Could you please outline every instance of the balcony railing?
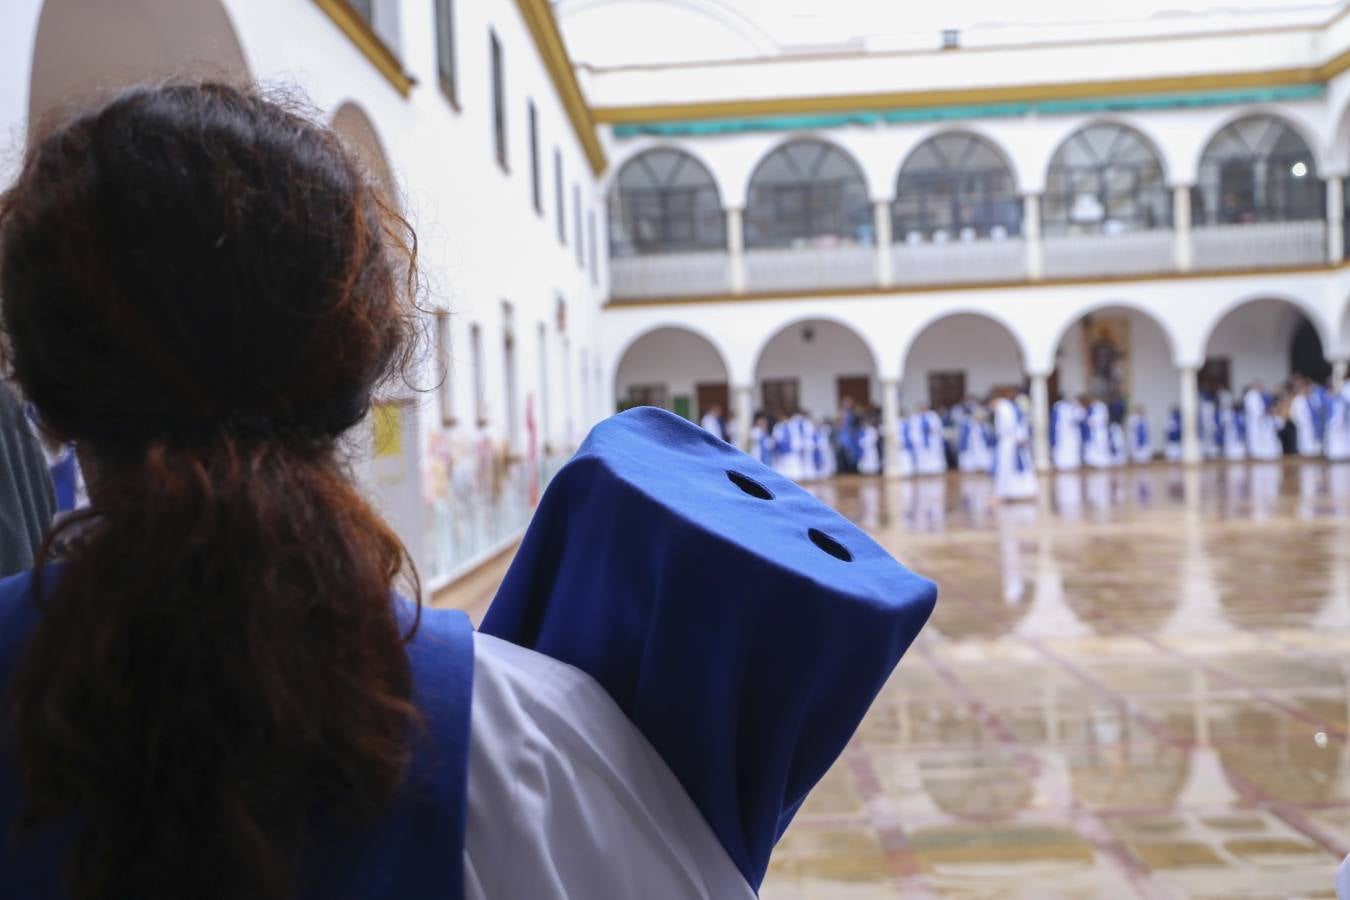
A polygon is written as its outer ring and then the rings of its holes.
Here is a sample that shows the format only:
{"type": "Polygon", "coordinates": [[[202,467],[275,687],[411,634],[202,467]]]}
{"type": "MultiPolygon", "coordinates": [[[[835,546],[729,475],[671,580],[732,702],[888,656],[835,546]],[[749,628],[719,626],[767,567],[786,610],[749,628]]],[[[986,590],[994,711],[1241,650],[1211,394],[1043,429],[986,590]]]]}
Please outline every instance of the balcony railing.
{"type": "Polygon", "coordinates": [[[1027,255],[1025,242],[1019,238],[1007,238],[999,240],[956,241],[943,243],[898,243],[891,248],[894,284],[947,284],[1015,281],[1025,279],[1027,272],[1027,255]]]}
{"type": "Polygon", "coordinates": [[[674,253],[616,257],[611,260],[611,290],[614,298],[639,299],[659,297],[711,295],[724,294],[730,291],[729,255],[721,250],[704,252],[674,253]]]}
{"type": "MultiPolygon", "coordinates": [[[[1179,272],[1210,273],[1271,268],[1325,265],[1328,261],[1328,226],[1324,220],[1193,226],[1188,239],[1170,228],[1115,234],[1050,235],[1039,238],[1038,250],[1022,237],[934,242],[905,241],[882,247],[853,244],[746,250],[740,259],[721,251],[617,257],[612,260],[612,302],[685,296],[772,295],[777,293],[918,288],[944,285],[1022,282],[1034,277],[1043,280],[1141,276],[1179,272]],[[1040,273],[1030,271],[1031,260],[1040,260],[1040,273]],[[889,268],[889,284],[881,281],[889,268]]],[[[1350,249],[1350,231],[1347,227],[1346,247],[1350,249]]]]}
{"type": "Polygon", "coordinates": [[[1321,220],[1257,223],[1195,227],[1192,233],[1194,266],[1195,270],[1223,270],[1320,264],[1327,261],[1326,223],[1321,220]]]}
{"type": "Polygon", "coordinates": [[[858,287],[866,287],[877,283],[877,251],[873,246],[853,245],[747,250],[745,257],[748,290],[752,292],[793,291],[858,287]]]}
{"type": "Polygon", "coordinates": [[[1147,274],[1167,272],[1176,268],[1175,249],[1175,234],[1170,228],[1114,234],[1047,235],[1042,242],[1044,278],[1069,278],[1147,274]]]}

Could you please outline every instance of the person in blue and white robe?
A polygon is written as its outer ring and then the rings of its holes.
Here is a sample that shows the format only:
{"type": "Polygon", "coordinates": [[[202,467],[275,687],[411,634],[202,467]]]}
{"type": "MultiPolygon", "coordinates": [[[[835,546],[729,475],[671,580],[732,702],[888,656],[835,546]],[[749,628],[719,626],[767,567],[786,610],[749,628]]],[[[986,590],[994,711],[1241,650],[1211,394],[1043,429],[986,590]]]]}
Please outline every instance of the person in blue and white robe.
{"type": "Polygon", "coordinates": [[[1083,449],[1083,462],[1090,468],[1109,468],[1113,463],[1113,455],[1111,446],[1109,412],[1106,404],[1100,400],[1094,400],[1088,408],[1087,420],[1088,438],[1083,449]]]}
{"type": "Polygon", "coordinates": [[[811,419],[803,412],[799,412],[791,418],[793,448],[798,458],[797,465],[798,481],[812,481],[818,477],[815,464],[815,426],[811,419]]]}
{"type": "Polygon", "coordinates": [[[958,441],[958,469],[967,473],[988,472],[993,462],[993,453],[982,411],[968,409],[957,427],[958,441]]]}
{"type": "Polygon", "coordinates": [[[1126,430],[1130,449],[1129,453],[1131,462],[1138,464],[1149,463],[1153,457],[1153,448],[1146,416],[1142,406],[1135,406],[1126,423],[1126,430]]]}
{"type": "Polygon", "coordinates": [[[752,427],[750,433],[750,455],[763,465],[772,466],[774,461],[774,443],[770,430],[768,419],[763,416],[759,416],[752,427]]]}
{"type": "Polygon", "coordinates": [[[1119,467],[1125,465],[1129,458],[1129,449],[1124,428],[1122,422],[1112,421],[1109,426],[1108,435],[1111,454],[1111,467],[1119,467]]]}
{"type": "Polygon", "coordinates": [[[994,424],[997,442],[993,472],[994,494],[997,501],[1008,501],[1032,499],[1037,495],[1038,487],[1036,474],[1028,445],[1028,432],[1024,415],[1014,400],[1002,395],[994,403],[994,424]]]}
{"type": "Polygon", "coordinates": [[[1221,390],[1217,397],[1220,421],[1220,429],[1223,457],[1227,461],[1243,461],[1246,457],[1246,449],[1245,436],[1239,426],[1240,412],[1236,405],[1233,395],[1228,390],[1221,390]]]}
{"type": "Polygon", "coordinates": [[[857,461],[857,469],[859,474],[873,476],[881,473],[880,434],[874,422],[869,417],[861,427],[859,441],[859,453],[857,461]]]}
{"type": "Polygon", "coordinates": [[[1214,459],[1220,456],[1220,447],[1217,429],[1218,423],[1218,406],[1216,394],[1208,390],[1202,390],[1199,395],[1199,422],[1198,437],[1203,458],[1208,459],[1214,459]]]}
{"type": "Polygon", "coordinates": [[[1180,407],[1173,406],[1169,414],[1166,435],[1164,458],[1173,462],[1181,460],[1183,453],[1183,434],[1180,407]]]}
{"type": "Polygon", "coordinates": [[[947,467],[945,443],[941,417],[925,404],[921,404],[913,419],[916,424],[917,434],[915,441],[917,474],[924,475],[943,474],[947,467]]]}
{"type": "Polygon", "coordinates": [[[1248,390],[1244,396],[1244,406],[1248,457],[1253,460],[1276,460],[1282,456],[1282,448],[1278,433],[1282,423],[1278,421],[1272,410],[1273,404],[1270,398],[1264,394],[1263,384],[1256,382],[1248,390]]]}
{"type": "Polygon", "coordinates": [[[794,427],[788,418],[780,416],[772,430],[772,437],[774,448],[774,461],[773,468],[784,477],[795,481],[801,479],[800,459],[794,448],[794,427]]]}
{"type": "Polygon", "coordinates": [[[1294,426],[1297,451],[1302,458],[1314,458],[1322,455],[1322,443],[1319,432],[1318,416],[1313,403],[1311,386],[1305,379],[1297,379],[1290,403],[1289,416],[1294,426]]]}
{"type": "Polygon", "coordinates": [[[729,440],[722,413],[722,408],[714,403],[707,411],[702,418],[700,424],[703,429],[723,441],[729,440]]]}
{"type": "Polygon", "coordinates": [[[833,438],[832,426],[826,421],[822,420],[815,428],[815,441],[814,466],[816,477],[822,479],[831,477],[836,473],[837,461],[833,438]]]}
{"type": "Polygon", "coordinates": [[[911,417],[907,416],[902,409],[897,427],[897,470],[895,474],[901,477],[910,477],[915,474],[916,466],[916,457],[914,441],[912,440],[910,425],[911,417]]]}
{"type": "Polygon", "coordinates": [[[1082,462],[1082,424],[1084,413],[1082,405],[1062,397],[1051,407],[1050,432],[1054,468],[1063,471],[1070,471],[1078,469],[1082,462]]]}

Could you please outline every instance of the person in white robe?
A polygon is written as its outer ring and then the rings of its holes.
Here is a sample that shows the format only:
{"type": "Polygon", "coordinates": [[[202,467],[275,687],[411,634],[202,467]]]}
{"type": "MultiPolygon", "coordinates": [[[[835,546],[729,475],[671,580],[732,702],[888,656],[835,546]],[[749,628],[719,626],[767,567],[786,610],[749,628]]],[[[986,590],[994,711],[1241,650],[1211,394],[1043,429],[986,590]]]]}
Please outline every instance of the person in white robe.
{"type": "Polygon", "coordinates": [[[762,415],[755,420],[750,432],[750,455],[761,463],[772,467],[774,463],[774,443],[767,418],[762,415]]]}
{"type": "Polygon", "coordinates": [[[1200,444],[1203,458],[1208,459],[1218,458],[1220,454],[1219,438],[1217,429],[1218,421],[1217,411],[1218,407],[1216,395],[1207,390],[1199,392],[1199,405],[1198,437],[1200,444]]]}
{"type": "Polygon", "coordinates": [[[726,441],[727,437],[726,430],[722,418],[722,408],[718,405],[712,405],[702,418],[700,424],[702,428],[721,440],[726,441]]]}
{"type": "Polygon", "coordinates": [[[1226,390],[1219,392],[1217,399],[1222,442],[1223,458],[1229,461],[1243,461],[1246,457],[1246,445],[1245,436],[1239,426],[1239,415],[1233,395],[1226,390]]]}
{"type": "Polygon", "coordinates": [[[1051,437],[1053,462],[1056,469],[1062,471],[1070,471],[1078,469],[1082,462],[1082,437],[1081,433],[1084,411],[1081,405],[1071,400],[1061,398],[1052,406],[1051,417],[1051,437]]]}
{"type": "Polygon", "coordinates": [[[996,501],[1010,501],[1032,499],[1037,495],[1037,478],[1028,445],[1028,432],[1024,415],[1012,399],[1002,396],[994,402],[994,419],[997,442],[995,455],[994,476],[994,492],[996,501]]]}
{"type": "Polygon", "coordinates": [[[1109,412],[1106,404],[1100,400],[1095,400],[1089,405],[1087,417],[1088,437],[1083,450],[1083,463],[1092,468],[1106,468],[1112,465],[1112,456],[1109,427],[1109,412]]]}
{"type": "Polygon", "coordinates": [[[794,451],[798,458],[797,465],[799,481],[812,481],[818,477],[815,464],[815,426],[811,419],[803,412],[799,412],[791,418],[793,446],[794,451]]]}
{"type": "Polygon", "coordinates": [[[1127,420],[1126,427],[1130,460],[1136,464],[1144,464],[1150,462],[1153,457],[1153,447],[1146,415],[1142,406],[1135,406],[1127,420]]]}
{"type": "Polygon", "coordinates": [[[1182,443],[1182,434],[1181,413],[1179,407],[1173,406],[1169,414],[1164,455],[1165,459],[1173,462],[1181,460],[1183,452],[1182,443]]]}
{"type": "Polygon", "coordinates": [[[1312,401],[1312,392],[1310,384],[1305,379],[1299,379],[1296,384],[1295,391],[1290,403],[1289,414],[1295,429],[1296,444],[1299,455],[1304,458],[1315,458],[1322,454],[1321,441],[1318,434],[1318,427],[1312,401]]]}
{"type": "Polygon", "coordinates": [[[837,467],[832,427],[828,421],[822,420],[815,428],[815,451],[814,460],[816,477],[822,479],[831,477],[836,473],[837,467]]]}
{"type": "Polygon", "coordinates": [[[1248,456],[1254,460],[1275,460],[1281,457],[1282,449],[1278,433],[1280,424],[1271,409],[1271,402],[1264,393],[1263,386],[1260,382],[1255,382],[1244,395],[1244,406],[1248,456]]]}
{"type": "Polygon", "coordinates": [[[881,470],[880,443],[880,434],[874,422],[869,418],[862,427],[859,438],[860,452],[857,466],[859,474],[871,476],[879,474],[881,470]]]}
{"type": "Polygon", "coordinates": [[[1350,460],[1350,379],[1338,391],[1329,395],[1328,402],[1330,409],[1325,434],[1325,446],[1327,459],[1334,462],[1350,460]]]}
{"type": "Polygon", "coordinates": [[[987,473],[993,462],[993,451],[988,437],[983,410],[968,410],[958,426],[958,467],[963,473],[987,473]]]}
{"type": "Polygon", "coordinates": [[[925,405],[921,405],[916,415],[918,431],[918,439],[916,443],[916,468],[919,475],[943,474],[947,467],[945,443],[941,418],[937,413],[925,405]]]}
{"type": "Polygon", "coordinates": [[[1118,467],[1125,465],[1129,458],[1129,449],[1124,428],[1121,422],[1110,422],[1108,434],[1111,453],[1111,466],[1118,467]]]}
{"type": "Polygon", "coordinates": [[[915,475],[915,449],[910,430],[910,417],[901,409],[897,430],[896,475],[907,478],[915,475]]]}
{"type": "Polygon", "coordinates": [[[773,468],[786,478],[797,481],[800,477],[799,456],[794,452],[793,441],[793,426],[789,419],[780,417],[772,430],[772,438],[774,446],[774,463],[773,468]]]}

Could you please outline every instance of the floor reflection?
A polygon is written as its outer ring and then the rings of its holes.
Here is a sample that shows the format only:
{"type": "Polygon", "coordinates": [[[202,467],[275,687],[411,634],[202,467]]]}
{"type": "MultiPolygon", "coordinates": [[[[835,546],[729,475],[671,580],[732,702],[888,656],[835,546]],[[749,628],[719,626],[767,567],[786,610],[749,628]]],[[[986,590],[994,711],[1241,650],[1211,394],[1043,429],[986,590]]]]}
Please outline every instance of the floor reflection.
{"type": "Polygon", "coordinates": [[[846,755],[802,810],[777,851],[762,896],[768,900],[924,897],[1331,897],[1335,868],[1350,839],[1350,466],[1292,462],[1183,468],[1168,466],[1057,475],[1044,479],[1039,503],[992,506],[987,479],[952,476],[899,482],[840,480],[812,488],[908,565],[938,581],[942,590],[933,622],[881,694],[846,755]]]}

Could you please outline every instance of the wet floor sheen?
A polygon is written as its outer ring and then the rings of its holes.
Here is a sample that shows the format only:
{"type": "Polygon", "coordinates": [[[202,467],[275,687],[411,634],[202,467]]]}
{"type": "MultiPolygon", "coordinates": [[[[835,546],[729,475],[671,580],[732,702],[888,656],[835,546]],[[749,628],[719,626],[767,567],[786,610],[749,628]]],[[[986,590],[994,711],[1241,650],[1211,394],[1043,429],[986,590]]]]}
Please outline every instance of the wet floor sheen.
{"type": "Polygon", "coordinates": [[[1046,478],[1040,503],[990,508],[987,479],[937,478],[904,482],[840,480],[812,490],[864,527],[905,564],[940,583],[940,598],[933,620],[883,691],[843,758],[808,800],[775,853],[763,900],[867,900],[902,897],[1132,898],[1332,897],[1334,870],[1350,843],[1350,464],[1292,463],[1182,469],[1166,466],[1046,478]]]}

